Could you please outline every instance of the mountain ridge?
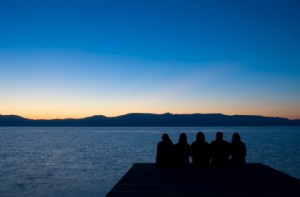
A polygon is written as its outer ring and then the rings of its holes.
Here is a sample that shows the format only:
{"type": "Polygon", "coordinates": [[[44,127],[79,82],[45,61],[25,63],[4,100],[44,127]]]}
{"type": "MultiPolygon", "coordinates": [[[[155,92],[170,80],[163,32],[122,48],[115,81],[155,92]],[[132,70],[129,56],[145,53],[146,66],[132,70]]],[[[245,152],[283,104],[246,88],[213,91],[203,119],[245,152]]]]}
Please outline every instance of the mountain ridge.
{"type": "Polygon", "coordinates": [[[256,115],[225,115],[220,113],[204,114],[199,113],[191,114],[176,114],[166,113],[162,114],[142,113],[130,113],[128,114],[112,117],[108,117],[101,115],[96,115],[88,117],[75,119],[76,118],[56,119],[30,119],[15,115],[0,115],[0,126],[69,126],[92,127],[170,127],[174,126],[178,127],[215,126],[300,126],[300,119],[294,119],[294,120],[278,117],[271,117],[256,115]]]}

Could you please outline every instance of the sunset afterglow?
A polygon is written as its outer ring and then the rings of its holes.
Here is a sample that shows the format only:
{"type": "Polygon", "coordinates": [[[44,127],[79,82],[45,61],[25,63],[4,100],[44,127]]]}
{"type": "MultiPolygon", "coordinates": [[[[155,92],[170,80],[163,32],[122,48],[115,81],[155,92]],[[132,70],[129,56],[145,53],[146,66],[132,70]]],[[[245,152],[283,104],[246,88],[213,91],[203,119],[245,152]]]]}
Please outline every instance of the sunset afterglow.
{"type": "Polygon", "coordinates": [[[292,119],[300,119],[300,26],[299,1],[293,1],[218,1],[78,1],[74,2],[52,1],[16,1],[2,1],[0,8],[0,114],[13,114],[35,119],[80,118],[95,115],[116,116],[134,112],[149,113],[214,113],[284,117],[292,119]]]}

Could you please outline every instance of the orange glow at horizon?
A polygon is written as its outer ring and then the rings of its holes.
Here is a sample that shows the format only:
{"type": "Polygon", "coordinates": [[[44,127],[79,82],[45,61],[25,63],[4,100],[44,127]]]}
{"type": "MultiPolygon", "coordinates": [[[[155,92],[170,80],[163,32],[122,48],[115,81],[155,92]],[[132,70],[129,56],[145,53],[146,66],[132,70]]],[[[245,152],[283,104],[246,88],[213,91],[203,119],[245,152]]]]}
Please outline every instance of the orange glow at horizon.
{"type": "MultiPolygon", "coordinates": [[[[0,98],[0,114],[12,114],[33,119],[49,119],[82,118],[97,115],[103,115],[109,117],[119,116],[130,113],[150,113],[161,114],[169,112],[174,114],[213,113],[221,113],[227,115],[256,115],[287,118],[292,119],[300,119],[299,101],[297,92],[289,90],[283,93],[277,91],[273,81],[265,87],[261,84],[247,81],[241,84],[235,82],[242,78],[235,78],[244,66],[234,63],[221,63],[217,64],[208,64],[190,65],[190,69],[185,69],[184,72],[167,75],[163,72],[159,73],[158,68],[168,65],[158,64],[151,68],[144,66],[147,72],[133,77],[131,73],[125,69],[121,70],[122,66],[117,66],[116,70],[104,72],[105,69],[98,71],[99,75],[91,76],[92,73],[97,73],[95,67],[86,70],[82,67],[58,75],[56,69],[49,67],[50,72],[38,74],[16,76],[21,80],[12,82],[8,76],[5,80],[11,85],[0,84],[3,94],[0,98]]],[[[110,67],[115,64],[104,61],[103,67],[110,67]]],[[[281,88],[286,91],[289,84],[281,88]]],[[[142,67],[142,62],[134,67],[142,67]]],[[[266,76],[260,76],[266,81],[266,76]]],[[[22,69],[17,73],[23,73],[22,69]]],[[[62,63],[52,65],[63,65],[62,63]]],[[[10,72],[15,74],[15,70],[10,72]]]]}
{"type": "Polygon", "coordinates": [[[102,115],[108,117],[114,117],[131,113],[145,113],[162,114],[166,113],[179,114],[193,114],[198,113],[203,114],[220,113],[226,115],[256,115],[272,117],[278,117],[292,119],[300,119],[300,113],[295,111],[281,111],[280,109],[271,111],[272,110],[263,111],[263,109],[259,110],[249,109],[239,109],[241,110],[226,109],[220,110],[212,109],[210,110],[202,108],[202,110],[193,109],[190,107],[186,109],[180,109],[180,108],[173,110],[166,108],[162,107],[161,109],[153,107],[147,109],[145,108],[144,110],[133,107],[131,110],[122,109],[118,111],[116,110],[103,109],[87,110],[64,110],[60,111],[56,110],[49,110],[45,111],[45,110],[40,111],[28,110],[15,110],[7,111],[1,110],[0,115],[16,115],[31,119],[60,119],[73,118],[75,119],[88,117],[96,115],[102,115]]]}

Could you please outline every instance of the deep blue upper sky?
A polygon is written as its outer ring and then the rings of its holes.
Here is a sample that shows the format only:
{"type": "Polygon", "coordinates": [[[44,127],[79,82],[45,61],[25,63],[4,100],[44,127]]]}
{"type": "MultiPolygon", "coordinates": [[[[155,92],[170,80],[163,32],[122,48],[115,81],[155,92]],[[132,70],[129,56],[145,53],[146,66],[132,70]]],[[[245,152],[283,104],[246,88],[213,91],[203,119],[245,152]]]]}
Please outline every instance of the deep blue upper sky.
{"type": "MultiPolygon", "coordinates": [[[[10,103],[2,113],[19,113],[13,106],[24,106],[18,101],[12,102],[12,98],[25,96],[28,100],[35,100],[37,96],[46,93],[52,95],[59,105],[64,105],[64,99],[56,96],[49,89],[64,86],[61,91],[76,87],[76,94],[85,95],[87,89],[95,90],[97,87],[110,85],[109,94],[114,102],[107,104],[112,108],[103,110],[101,96],[96,94],[91,97],[95,99],[92,103],[90,95],[77,100],[76,95],[72,97],[74,103],[86,102],[98,106],[95,111],[89,110],[81,115],[97,114],[114,115],[135,111],[144,112],[149,111],[151,104],[143,102],[144,98],[173,88],[172,85],[163,88],[158,84],[185,84],[192,74],[204,78],[210,75],[221,73],[222,77],[215,77],[201,86],[201,79],[195,82],[189,82],[197,85],[186,85],[174,95],[166,96],[152,104],[162,108],[150,111],[159,113],[164,111],[192,113],[196,112],[203,113],[217,112],[233,114],[238,113],[296,117],[300,118],[300,93],[299,89],[300,79],[300,0],[212,0],[208,1],[192,0],[179,1],[173,0],[129,0],[69,1],[47,0],[6,0],[0,2],[0,65],[4,97],[2,102],[10,103]],[[44,77],[39,78],[45,69],[54,75],[60,73],[60,84],[49,85],[44,77]],[[34,93],[27,96],[23,93],[18,94],[18,88],[23,89],[24,81],[34,93]],[[146,86],[134,87],[128,95],[120,85],[128,84],[125,89],[130,88],[137,82],[146,86]],[[33,88],[34,84],[43,84],[47,83],[48,91],[33,88]],[[124,110],[114,109],[114,105],[127,99],[133,101],[119,106],[124,110]],[[88,73],[83,82],[75,79],[86,71],[88,73]],[[102,76],[107,78],[104,83],[98,81],[102,76]],[[132,81],[134,76],[140,78],[138,82],[132,81]],[[121,92],[123,96],[117,99],[115,95],[121,92]],[[173,105],[163,108],[169,104],[172,98],[173,105]],[[143,97],[131,97],[138,93],[143,97]],[[141,102],[140,106],[134,106],[137,101],[141,102]],[[224,95],[225,100],[216,98],[224,95]],[[186,103],[194,103],[191,107],[186,103]],[[264,112],[260,106],[266,107],[264,112]],[[116,79],[123,79],[120,83],[116,79]],[[219,95],[223,90],[225,94],[219,95]],[[196,102],[203,103],[198,106],[196,102]],[[26,79],[26,74],[31,76],[26,79]],[[203,91],[203,86],[208,88],[203,91]],[[149,85],[150,81],[155,85],[149,85]],[[269,107],[266,103],[272,103],[269,107]],[[157,91],[151,93],[152,89],[157,91]]],[[[40,113],[40,117],[55,116],[55,110],[47,115],[41,112],[20,107],[19,114],[30,116],[34,113],[40,113]]],[[[50,104],[44,102],[44,96],[39,99],[41,107],[50,104]]],[[[78,112],[89,107],[79,105],[78,112]]],[[[65,116],[60,111],[57,106],[57,116],[65,116]]]]}

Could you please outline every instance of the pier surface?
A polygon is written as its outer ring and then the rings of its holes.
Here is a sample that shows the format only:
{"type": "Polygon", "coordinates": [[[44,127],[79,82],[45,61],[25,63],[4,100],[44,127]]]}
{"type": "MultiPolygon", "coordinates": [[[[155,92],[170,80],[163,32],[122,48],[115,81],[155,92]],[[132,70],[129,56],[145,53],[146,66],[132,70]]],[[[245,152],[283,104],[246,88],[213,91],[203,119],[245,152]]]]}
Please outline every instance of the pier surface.
{"type": "Polygon", "coordinates": [[[265,165],[257,163],[250,163],[238,168],[234,167],[214,168],[197,168],[189,167],[185,168],[167,167],[159,167],[154,164],[148,163],[135,163],[132,167],[111,190],[107,195],[107,197],[132,197],[139,196],[152,197],[167,196],[178,197],[176,196],[184,197],[199,196],[203,197],[208,196],[237,196],[248,197],[271,196],[283,196],[287,197],[291,196],[298,197],[300,196],[300,180],[283,173],[265,165]]]}

